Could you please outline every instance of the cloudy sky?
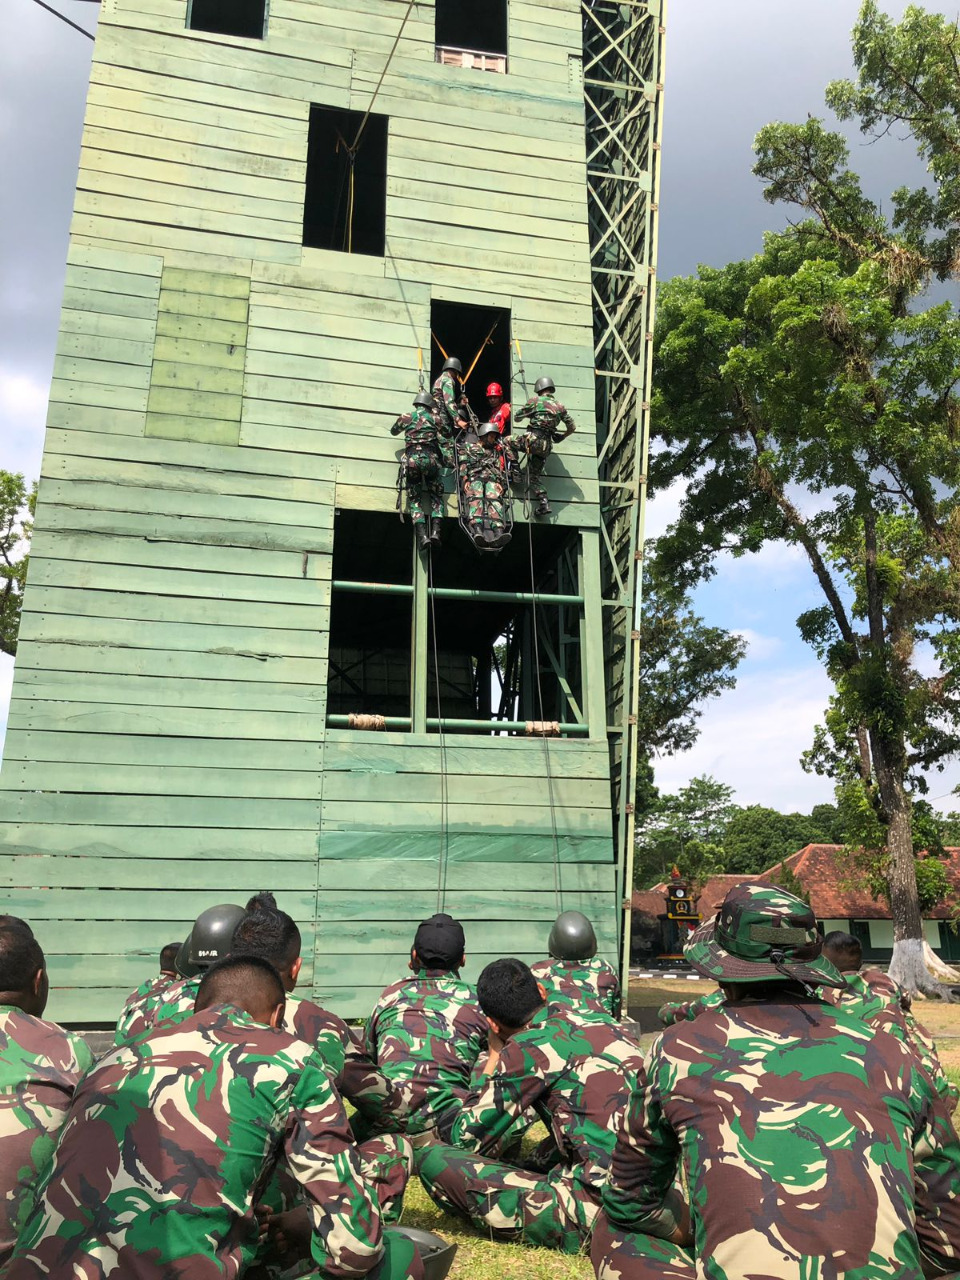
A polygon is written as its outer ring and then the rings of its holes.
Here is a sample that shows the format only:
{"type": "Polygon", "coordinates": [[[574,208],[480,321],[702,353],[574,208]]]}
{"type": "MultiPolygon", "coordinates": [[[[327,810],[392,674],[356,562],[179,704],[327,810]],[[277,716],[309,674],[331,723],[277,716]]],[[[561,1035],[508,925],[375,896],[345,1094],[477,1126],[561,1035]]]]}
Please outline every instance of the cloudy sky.
{"type": "MultiPolygon", "coordinates": [[[[849,33],[858,8],[857,0],[669,0],[660,262],[661,278],[693,272],[699,263],[718,265],[757,251],[763,231],[779,224],[784,215],[766,205],[751,173],[751,140],[770,119],[798,120],[822,112],[824,85],[850,72],[849,33]]],[[[35,476],[39,470],[47,389],[52,366],[91,43],[29,0],[4,0],[5,38],[0,44],[0,299],[0,466],[35,476]]],[[[743,633],[751,646],[736,688],[705,710],[701,740],[691,752],[658,763],[658,782],[669,791],[705,771],[734,786],[739,801],[805,809],[832,796],[828,781],[804,775],[797,764],[830,693],[822,671],[796,636],[794,617],[819,600],[807,566],[795,553],[775,548],[749,560],[730,561],[696,599],[707,620],[743,633]]],[[[891,152],[855,141],[855,163],[879,196],[901,179],[889,177],[891,152]]],[[[93,30],[97,6],[85,0],[55,0],[72,19],[93,30]]],[[[949,793],[960,772],[933,779],[932,794],[947,808],[960,805],[949,793]]],[[[0,736],[5,718],[13,663],[0,656],[0,736]]],[[[669,496],[652,511],[650,532],[656,533],[669,520],[673,506],[669,496]]],[[[889,12],[899,15],[905,5],[890,1],[889,12]]]]}

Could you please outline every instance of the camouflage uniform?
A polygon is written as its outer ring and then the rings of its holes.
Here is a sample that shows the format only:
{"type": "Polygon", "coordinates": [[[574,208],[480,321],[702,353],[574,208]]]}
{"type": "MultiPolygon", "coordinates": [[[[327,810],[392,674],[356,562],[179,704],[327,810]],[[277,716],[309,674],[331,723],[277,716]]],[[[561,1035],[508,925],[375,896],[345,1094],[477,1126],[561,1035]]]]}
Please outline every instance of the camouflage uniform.
{"type": "Polygon", "coordinates": [[[173,981],[140,1007],[133,1016],[118,1023],[115,1040],[118,1047],[132,1044],[150,1034],[157,1026],[169,1024],[174,1025],[192,1016],[202,974],[192,977],[173,981]]]}
{"type": "Polygon", "coordinates": [[[939,1093],[946,1100],[951,1111],[956,1106],[960,1090],[945,1076],[933,1038],[911,1013],[909,997],[895,981],[878,969],[869,968],[854,972],[844,972],[848,988],[844,991],[833,991],[824,995],[831,1003],[872,1025],[883,1025],[912,1047],[933,1079],[939,1093]]]}
{"type": "Polygon", "coordinates": [[[562,403],[552,394],[533,395],[515,415],[516,424],[529,418],[530,425],[527,430],[514,433],[511,438],[518,452],[526,452],[528,459],[526,471],[528,485],[533,496],[541,502],[547,502],[547,492],[542,478],[547,459],[552,451],[553,445],[563,438],[558,429],[560,422],[567,428],[568,434],[575,429],[574,421],[562,403]]]}
{"type": "Polygon", "coordinates": [[[505,501],[507,489],[507,472],[501,464],[500,450],[489,450],[477,441],[460,442],[457,447],[461,510],[475,537],[488,531],[495,536],[504,533],[506,521],[505,501]]]}
{"type": "Polygon", "coordinates": [[[538,962],[530,967],[535,977],[544,988],[549,1003],[562,1005],[581,1013],[597,1013],[616,1019],[620,1018],[621,990],[619,978],[611,966],[598,957],[577,961],[566,961],[552,958],[538,962]]]}
{"type": "Polygon", "coordinates": [[[882,1026],[874,1027],[804,990],[815,985],[840,986],[843,980],[823,954],[810,907],[787,892],[757,882],[737,886],[726,896],[708,936],[700,929],[685,954],[696,970],[726,983],[744,983],[723,1006],[666,1029],[650,1048],[643,1087],[633,1093],[618,1137],[591,1253],[598,1280],[651,1280],[655,1277],[802,1280],[922,1280],[921,1250],[932,1274],[955,1271],[960,1263],[960,1144],[945,1105],[913,1050],[882,1026]],[[670,1198],[681,1164],[690,1202],[693,1251],[669,1242],[679,1223],[670,1198]]]}
{"type": "Polygon", "coordinates": [[[167,973],[161,973],[155,977],[142,982],[126,1000],[117,1022],[115,1037],[115,1044],[119,1046],[126,1043],[145,1027],[147,1018],[152,1016],[152,1012],[165,990],[179,979],[167,973]]]}
{"type": "Polygon", "coordinates": [[[423,406],[414,406],[413,411],[399,416],[391,428],[391,434],[405,433],[405,450],[401,465],[404,471],[409,513],[414,526],[425,524],[428,514],[435,519],[443,518],[443,487],[441,477],[443,458],[439,434],[438,415],[423,406]]]}
{"type": "Polygon", "coordinates": [[[474,989],[451,971],[426,969],[385,989],[365,1028],[365,1049],[386,1077],[397,1086],[405,1089],[411,1111],[404,1130],[414,1135],[434,1129],[447,1140],[452,1123],[469,1092],[472,1070],[485,1047],[489,1027],[477,1004],[474,989]]]}
{"type": "Polygon", "coordinates": [[[726,997],[721,987],[715,991],[704,995],[693,1001],[667,1003],[660,1007],[657,1016],[660,1022],[665,1026],[670,1026],[682,1021],[692,1021],[702,1013],[721,1008],[725,1003],[726,997]]]}
{"type": "Polygon", "coordinates": [[[281,1152],[301,1187],[312,1218],[312,1256],[322,1276],[393,1278],[422,1275],[419,1260],[404,1239],[384,1234],[378,1207],[366,1188],[343,1106],[311,1047],[285,1032],[264,1027],[233,1007],[207,1010],[136,1045],[114,1051],[91,1071],[77,1090],[48,1179],[22,1231],[7,1280],[74,1280],[78,1277],[123,1276],[132,1280],[202,1280],[240,1275],[251,1262],[258,1244],[254,1205],[281,1152]]]}
{"type": "Polygon", "coordinates": [[[84,1040],[54,1023],[27,1014],[12,1006],[1,1006],[0,1011],[0,1265],[9,1257],[24,1219],[32,1203],[36,1185],[53,1153],[58,1133],[79,1080],[95,1061],[84,1040]]]}
{"type": "Polygon", "coordinates": [[[637,1088],[642,1070],[642,1052],[614,1023],[602,1019],[580,1020],[560,1006],[554,1006],[506,1043],[495,1071],[489,1077],[475,1072],[474,1090],[452,1125],[452,1142],[477,1156],[451,1147],[430,1147],[418,1158],[418,1172],[429,1195],[442,1209],[463,1216],[494,1239],[522,1241],[575,1254],[581,1249],[599,1209],[601,1189],[606,1178],[618,1128],[631,1091],[637,1088]],[[486,1158],[531,1106],[550,1130],[560,1154],[560,1163],[545,1174],[524,1171],[486,1158]]]}
{"type": "Polygon", "coordinates": [[[460,401],[462,392],[459,382],[452,371],[448,370],[441,373],[435,381],[431,390],[438,409],[440,428],[447,437],[453,437],[458,430],[458,421],[461,417],[460,401]]]}

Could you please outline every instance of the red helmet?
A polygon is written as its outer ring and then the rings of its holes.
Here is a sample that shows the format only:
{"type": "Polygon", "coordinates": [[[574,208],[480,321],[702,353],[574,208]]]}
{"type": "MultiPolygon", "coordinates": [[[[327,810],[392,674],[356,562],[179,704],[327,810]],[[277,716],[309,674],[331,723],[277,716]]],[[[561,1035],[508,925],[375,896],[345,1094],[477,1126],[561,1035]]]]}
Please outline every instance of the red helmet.
{"type": "Polygon", "coordinates": [[[485,393],[487,397],[496,395],[502,398],[503,396],[503,391],[502,386],[498,383],[494,382],[489,384],[485,393]]]}

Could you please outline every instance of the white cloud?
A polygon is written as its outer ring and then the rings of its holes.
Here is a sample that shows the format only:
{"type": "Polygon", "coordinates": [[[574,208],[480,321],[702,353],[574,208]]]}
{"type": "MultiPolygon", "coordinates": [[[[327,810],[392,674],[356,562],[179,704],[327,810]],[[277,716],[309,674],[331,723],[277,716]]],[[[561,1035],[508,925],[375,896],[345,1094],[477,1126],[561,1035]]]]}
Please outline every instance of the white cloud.
{"type": "Polygon", "coordinates": [[[676,519],[686,491],[687,483],[686,478],[680,477],[667,488],[659,493],[649,502],[646,512],[644,535],[645,539],[650,539],[660,537],[676,519]]]}
{"type": "Polygon", "coordinates": [[[3,442],[0,465],[4,470],[21,471],[32,478],[39,474],[44,434],[49,387],[28,374],[10,366],[0,365],[0,438],[3,442]]]}
{"type": "Polygon", "coordinates": [[[739,636],[747,642],[749,658],[758,661],[765,661],[780,654],[784,643],[780,637],[763,634],[749,628],[737,628],[734,633],[739,636]]]}

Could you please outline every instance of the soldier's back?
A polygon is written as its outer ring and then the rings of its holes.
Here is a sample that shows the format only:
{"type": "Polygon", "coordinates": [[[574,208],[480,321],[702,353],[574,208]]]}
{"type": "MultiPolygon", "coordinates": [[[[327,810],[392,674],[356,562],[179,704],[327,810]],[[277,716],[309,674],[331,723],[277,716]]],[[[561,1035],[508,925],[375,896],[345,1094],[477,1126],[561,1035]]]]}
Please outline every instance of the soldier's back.
{"type": "Polygon", "coordinates": [[[37,1180],[54,1148],[56,1139],[79,1080],[93,1063],[93,1056],[83,1039],[53,1022],[31,1016],[12,1006],[0,1007],[0,1264],[9,1256],[18,1233],[23,1215],[29,1209],[37,1180]]]}
{"type": "MultiPolygon", "coordinates": [[[[678,1142],[683,1155],[696,1234],[696,1254],[704,1274],[728,1277],[805,1275],[816,1260],[821,1280],[844,1276],[850,1280],[913,1279],[921,1276],[914,1230],[914,1137],[933,1129],[958,1153],[950,1120],[914,1052],[898,1038],[824,1002],[784,997],[732,1003],[666,1030],[650,1052],[647,1092],[633,1100],[624,1138],[643,1130],[645,1154],[622,1165],[648,1186],[657,1183],[650,1166],[672,1167],[678,1142]]],[[[614,1167],[614,1196],[643,1200],[621,1180],[618,1149],[614,1167]]]]}
{"type": "Polygon", "coordinates": [[[535,977],[543,986],[549,1000],[579,1011],[614,1018],[619,1014],[620,995],[620,981],[611,966],[597,956],[587,960],[565,961],[552,958],[535,963],[531,968],[535,977]]]}
{"type": "Polygon", "coordinates": [[[478,1006],[473,988],[454,974],[429,972],[394,983],[382,993],[366,1029],[366,1048],[387,1078],[407,1086],[412,1109],[410,1131],[433,1127],[437,1116],[455,1109],[468,1089],[473,1068],[486,1042],[488,1026],[478,1006]]]}
{"type": "Polygon", "coordinates": [[[153,1012],[168,988],[177,980],[163,973],[142,982],[127,998],[117,1021],[115,1035],[115,1044],[119,1046],[128,1043],[134,1039],[151,1025],[153,1012]]]}

